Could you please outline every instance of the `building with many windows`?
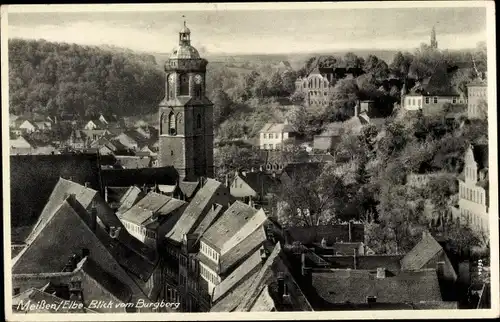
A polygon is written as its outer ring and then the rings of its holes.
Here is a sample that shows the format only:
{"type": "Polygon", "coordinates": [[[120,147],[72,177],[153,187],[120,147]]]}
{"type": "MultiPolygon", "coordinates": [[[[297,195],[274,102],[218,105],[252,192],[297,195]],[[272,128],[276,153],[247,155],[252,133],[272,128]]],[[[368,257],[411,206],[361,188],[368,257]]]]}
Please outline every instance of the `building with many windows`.
{"type": "Polygon", "coordinates": [[[488,215],[489,203],[489,189],[488,166],[488,144],[472,144],[467,150],[465,157],[465,164],[463,173],[459,179],[459,205],[460,221],[468,224],[476,231],[489,232],[489,219],[488,215]]]}
{"type": "Polygon", "coordinates": [[[469,119],[485,119],[487,116],[487,81],[483,79],[479,79],[472,82],[467,85],[468,101],[468,106],[467,110],[469,119]]]}
{"type": "Polygon", "coordinates": [[[291,124],[290,125],[286,119],[283,123],[268,123],[261,129],[259,137],[259,143],[260,149],[265,150],[282,150],[284,146],[288,140],[293,140],[295,132],[291,124]]]}

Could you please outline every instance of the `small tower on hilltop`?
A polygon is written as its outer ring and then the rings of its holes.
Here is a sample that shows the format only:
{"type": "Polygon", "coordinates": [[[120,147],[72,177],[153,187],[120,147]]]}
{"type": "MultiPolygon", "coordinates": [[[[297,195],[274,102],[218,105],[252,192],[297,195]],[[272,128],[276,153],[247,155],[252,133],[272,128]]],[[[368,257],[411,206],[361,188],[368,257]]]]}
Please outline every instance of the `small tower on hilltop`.
{"type": "Polygon", "coordinates": [[[433,27],[431,32],[430,47],[433,49],[437,49],[438,47],[438,43],[436,39],[436,34],[435,27],[433,27]]]}

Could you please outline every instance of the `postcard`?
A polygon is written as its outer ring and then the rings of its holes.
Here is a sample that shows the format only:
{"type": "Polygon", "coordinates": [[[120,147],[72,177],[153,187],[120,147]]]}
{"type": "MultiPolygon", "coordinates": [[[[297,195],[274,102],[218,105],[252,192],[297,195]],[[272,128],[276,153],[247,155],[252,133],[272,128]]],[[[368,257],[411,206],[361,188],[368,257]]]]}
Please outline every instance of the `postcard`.
{"type": "Polygon", "coordinates": [[[418,318],[471,318],[499,316],[498,206],[495,9],[493,1],[448,2],[369,2],[10,5],[1,7],[4,239],[6,321],[247,320],[418,318]]]}

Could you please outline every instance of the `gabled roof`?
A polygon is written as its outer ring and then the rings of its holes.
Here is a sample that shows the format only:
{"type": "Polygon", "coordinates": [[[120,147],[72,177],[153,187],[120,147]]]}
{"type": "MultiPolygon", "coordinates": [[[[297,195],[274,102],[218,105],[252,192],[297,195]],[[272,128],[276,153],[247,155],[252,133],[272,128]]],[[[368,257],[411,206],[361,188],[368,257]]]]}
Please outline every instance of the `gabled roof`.
{"type": "Polygon", "coordinates": [[[294,132],[294,129],[292,125],[287,123],[266,123],[260,132],[263,133],[289,133],[294,132]]]}
{"type": "Polygon", "coordinates": [[[187,198],[191,198],[195,192],[196,192],[200,185],[200,181],[189,182],[183,180],[179,182],[179,187],[182,192],[187,198]]]}
{"type": "MultiPolygon", "coordinates": [[[[401,270],[400,260],[402,259],[404,255],[368,255],[364,256],[356,256],[356,269],[367,270],[374,270],[380,267],[386,268],[389,272],[397,272],[401,270]]],[[[351,256],[345,255],[347,256],[334,256],[324,257],[330,264],[332,268],[349,268],[354,269],[354,256],[350,255],[351,256]]]]}
{"type": "Polygon", "coordinates": [[[264,228],[265,227],[261,226],[255,230],[248,235],[240,242],[222,255],[220,259],[220,274],[224,275],[234,267],[234,265],[241,261],[243,258],[253,251],[262,247],[267,240],[267,236],[264,228]]]}
{"type": "Polygon", "coordinates": [[[193,233],[196,235],[200,236],[200,240],[201,238],[206,231],[223,213],[224,206],[216,204],[215,205],[215,206],[211,208],[209,212],[194,231],[193,233]]]}
{"type": "MultiPolygon", "coordinates": [[[[145,296],[133,280],[115,258],[120,257],[110,251],[116,252],[121,249],[120,245],[105,232],[98,224],[94,232],[90,227],[90,216],[78,201],[70,197],[62,202],[53,215],[48,221],[44,222],[40,231],[13,261],[12,274],[47,273],[61,272],[65,266],[68,258],[74,254],[81,254],[82,249],[88,249],[91,257],[103,270],[112,275],[130,288],[135,298],[145,296]]],[[[147,272],[146,267],[142,267],[143,272],[147,272]]]]}
{"type": "Polygon", "coordinates": [[[421,94],[427,96],[459,96],[459,94],[456,90],[451,84],[451,79],[449,74],[445,68],[438,68],[433,75],[423,80],[411,89],[410,94],[421,94]]]}
{"type": "Polygon", "coordinates": [[[207,230],[201,240],[206,243],[217,251],[222,252],[226,242],[230,241],[234,234],[236,234],[245,224],[251,220],[253,216],[257,213],[256,209],[240,201],[237,201],[232,204],[216,222],[207,230]]]}
{"type": "Polygon", "coordinates": [[[171,231],[167,233],[166,237],[176,242],[181,242],[184,234],[189,234],[191,230],[196,229],[195,224],[202,220],[202,216],[208,212],[211,206],[210,202],[222,185],[220,182],[209,178],[202,187],[198,191],[190,202],[179,220],[175,224],[171,231]]]}
{"type": "Polygon", "coordinates": [[[387,276],[384,278],[376,278],[377,271],[342,269],[331,269],[312,272],[312,285],[321,299],[328,303],[334,304],[351,303],[356,304],[367,303],[367,296],[375,296],[377,302],[388,303],[398,303],[428,301],[441,301],[442,299],[437,274],[434,269],[429,269],[407,272],[402,272],[394,276],[387,276]]]}
{"type": "Polygon", "coordinates": [[[487,87],[487,81],[479,78],[477,78],[475,79],[466,85],[468,87],[487,87]]]}
{"type": "Polygon", "coordinates": [[[153,192],[150,192],[121,216],[121,219],[134,223],[138,225],[142,225],[154,216],[167,216],[177,209],[183,206],[186,202],[164,195],[153,192]]]}
{"type": "Polygon", "coordinates": [[[284,257],[280,243],[277,243],[273,250],[260,270],[249,286],[244,295],[241,299],[236,311],[250,311],[255,304],[259,296],[264,288],[270,287],[271,297],[275,300],[275,305],[284,308],[284,310],[305,311],[312,311],[312,308],[310,304],[295,281],[288,267],[289,264],[284,257]],[[282,273],[286,278],[285,282],[288,286],[289,298],[290,303],[283,303],[283,300],[276,293],[278,273],[282,273]]]}
{"type": "Polygon", "coordinates": [[[257,172],[252,172],[238,173],[238,177],[242,180],[256,192],[256,193],[266,195],[266,194],[279,186],[279,180],[264,172],[259,171],[257,172]]]}
{"type": "Polygon", "coordinates": [[[212,299],[215,303],[225,296],[228,292],[232,290],[243,282],[243,280],[247,278],[259,268],[261,267],[263,263],[260,252],[260,249],[259,249],[253,253],[226,278],[219,284],[215,288],[212,299]]]}
{"type": "Polygon", "coordinates": [[[432,259],[440,252],[443,250],[440,244],[434,239],[430,233],[424,231],[421,241],[401,259],[401,268],[404,270],[417,270],[422,268],[432,259]]]}
{"type": "Polygon", "coordinates": [[[119,205],[117,212],[119,214],[123,213],[132,207],[136,202],[144,197],[144,192],[139,188],[135,186],[130,186],[126,191],[121,197],[118,203],[119,205]]]}
{"type": "Polygon", "coordinates": [[[98,212],[98,217],[108,226],[119,226],[120,224],[113,212],[102,198],[101,198],[96,190],[89,188],[68,180],[60,178],[53,190],[52,193],[31,233],[26,240],[26,243],[30,243],[55,213],[58,208],[67,197],[70,194],[74,194],[76,199],[85,209],[89,210],[93,203],[102,210],[98,212]]]}
{"type": "MultiPolygon", "coordinates": [[[[210,311],[213,312],[231,312],[235,311],[241,300],[247,291],[259,274],[260,270],[256,269],[256,271],[249,273],[246,277],[244,276],[240,279],[240,283],[237,283],[235,287],[230,288],[230,290],[223,293],[220,294],[226,294],[221,298],[219,298],[217,302],[213,305],[210,311]]],[[[229,287],[229,285],[220,283],[221,287],[229,287]]],[[[234,271],[233,274],[240,274],[243,272],[238,272],[234,271]]]]}

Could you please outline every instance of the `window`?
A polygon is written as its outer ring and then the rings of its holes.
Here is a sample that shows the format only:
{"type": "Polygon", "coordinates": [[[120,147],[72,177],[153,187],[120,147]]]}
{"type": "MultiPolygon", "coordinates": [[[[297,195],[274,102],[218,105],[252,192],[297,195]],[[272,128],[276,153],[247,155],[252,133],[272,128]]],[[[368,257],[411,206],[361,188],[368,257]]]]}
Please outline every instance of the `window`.
{"type": "Polygon", "coordinates": [[[173,112],[170,112],[168,120],[169,120],[169,134],[172,135],[176,135],[176,118],[173,112]]]}
{"type": "Polygon", "coordinates": [[[269,139],[273,139],[273,133],[270,133],[269,135],[269,139]]]}
{"type": "Polygon", "coordinates": [[[434,104],[437,104],[438,102],[438,98],[436,97],[435,96],[433,100],[434,104]]]}
{"type": "Polygon", "coordinates": [[[415,106],[416,104],[415,99],[412,99],[412,105],[415,106]]]}
{"type": "Polygon", "coordinates": [[[273,148],[273,144],[268,145],[270,146],[270,150],[274,149],[273,148]]]}
{"type": "Polygon", "coordinates": [[[180,81],[180,95],[189,95],[189,78],[187,74],[185,74],[181,76],[180,81]]]}
{"type": "Polygon", "coordinates": [[[263,136],[264,139],[268,138],[267,137],[267,133],[264,133],[263,136]]]}
{"type": "Polygon", "coordinates": [[[457,100],[456,97],[453,97],[452,103],[455,104],[456,104],[457,100]]]}
{"type": "Polygon", "coordinates": [[[267,150],[267,146],[269,145],[265,144],[263,145],[265,150],[266,148],[267,150]]]}
{"type": "Polygon", "coordinates": [[[199,113],[197,116],[197,128],[201,128],[202,127],[202,123],[201,116],[199,113]]]}
{"type": "Polygon", "coordinates": [[[430,102],[430,101],[429,97],[426,97],[425,100],[425,104],[429,104],[430,102]]]}

